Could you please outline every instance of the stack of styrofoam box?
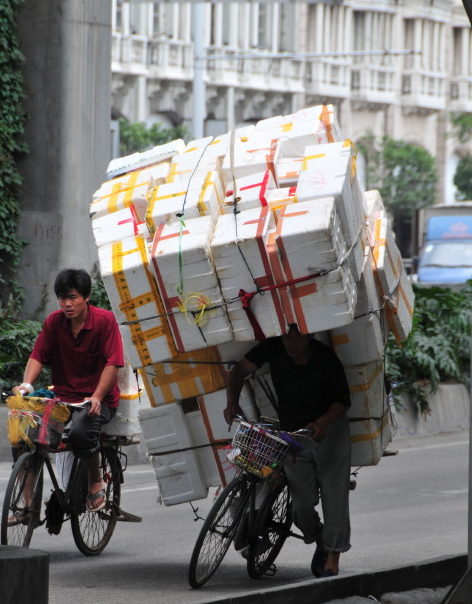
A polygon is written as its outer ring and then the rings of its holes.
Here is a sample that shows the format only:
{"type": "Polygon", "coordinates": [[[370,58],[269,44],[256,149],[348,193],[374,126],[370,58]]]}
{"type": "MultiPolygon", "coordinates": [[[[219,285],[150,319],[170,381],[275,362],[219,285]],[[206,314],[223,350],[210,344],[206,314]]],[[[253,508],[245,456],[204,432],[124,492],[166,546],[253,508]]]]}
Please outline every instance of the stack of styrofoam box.
{"type": "MultiPolygon", "coordinates": [[[[188,399],[152,408],[139,408],[139,416],[141,428],[159,486],[161,499],[165,505],[172,505],[206,497],[209,487],[225,484],[234,476],[234,469],[226,459],[225,450],[236,429],[235,423],[230,430],[222,417],[225,404],[225,391],[219,391],[193,400],[188,399]]],[[[248,390],[244,387],[239,404],[250,421],[254,421],[257,417],[255,406],[248,390]]]]}
{"type": "MultiPolygon", "coordinates": [[[[178,141],[110,162],[106,181],[95,195],[90,212],[105,286],[120,327],[132,368],[137,369],[148,396],[148,406],[140,405],[140,420],[149,450],[161,453],[175,449],[183,451],[153,458],[164,504],[170,504],[205,497],[208,487],[229,479],[219,441],[226,437],[222,416],[228,368],[223,361],[238,360],[255,345],[257,325],[265,337],[284,335],[288,324],[296,322],[302,332],[328,337],[344,364],[352,392],[351,425],[354,464],[363,465],[377,463],[389,437],[382,359],[387,332],[390,328],[401,342],[410,330],[413,298],[378,192],[362,194],[356,175],[356,147],[341,135],[333,107],[320,105],[286,116],[278,116],[226,134],[185,143],[178,141]],[[216,442],[214,447],[193,448],[216,442]]],[[[244,391],[243,401],[251,418],[257,415],[256,403],[265,416],[275,411],[258,383],[244,391]]]]}

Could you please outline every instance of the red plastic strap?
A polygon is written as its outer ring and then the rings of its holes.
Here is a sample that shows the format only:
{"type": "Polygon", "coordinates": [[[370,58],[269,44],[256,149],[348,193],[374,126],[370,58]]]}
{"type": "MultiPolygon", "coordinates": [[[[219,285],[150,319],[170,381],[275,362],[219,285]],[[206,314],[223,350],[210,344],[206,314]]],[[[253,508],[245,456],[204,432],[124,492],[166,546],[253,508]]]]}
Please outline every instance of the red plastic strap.
{"type": "Polygon", "coordinates": [[[242,306],[253,329],[256,341],[262,341],[266,338],[255,316],[250,307],[252,299],[256,294],[258,292],[252,292],[248,293],[241,289],[239,292],[239,296],[242,302],[242,306]]]}
{"type": "Polygon", "coordinates": [[[264,341],[266,338],[254,314],[251,309],[251,302],[255,295],[263,291],[268,291],[279,288],[289,286],[315,278],[324,274],[327,271],[322,271],[318,273],[272,285],[259,288],[257,291],[251,292],[247,292],[241,288],[238,295],[241,300],[243,309],[245,310],[247,317],[254,331],[256,341],[264,341]]]}
{"type": "Polygon", "coordinates": [[[47,444],[49,443],[47,431],[49,423],[49,419],[53,408],[55,404],[55,400],[51,398],[45,406],[44,412],[39,432],[38,439],[39,444],[47,444]]]}

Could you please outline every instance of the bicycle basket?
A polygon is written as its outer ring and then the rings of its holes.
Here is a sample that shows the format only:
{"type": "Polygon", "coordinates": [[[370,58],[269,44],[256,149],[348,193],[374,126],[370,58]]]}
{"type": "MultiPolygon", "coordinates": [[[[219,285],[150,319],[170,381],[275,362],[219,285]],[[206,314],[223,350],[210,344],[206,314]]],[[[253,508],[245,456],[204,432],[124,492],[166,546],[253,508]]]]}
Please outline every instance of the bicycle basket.
{"type": "Polygon", "coordinates": [[[52,399],[48,399],[36,397],[23,397],[18,395],[9,397],[6,402],[9,409],[8,416],[8,437],[12,446],[17,446],[23,441],[31,448],[38,444],[54,449],[59,445],[65,424],[70,415],[69,409],[64,406],[53,405],[52,399]]]}
{"type": "Polygon", "coordinates": [[[290,448],[289,444],[285,441],[260,427],[241,421],[239,426],[232,440],[232,447],[227,456],[229,461],[234,464],[239,471],[246,471],[261,478],[268,478],[275,472],[279,471],[282,467],[288,455],[290,448]]]}

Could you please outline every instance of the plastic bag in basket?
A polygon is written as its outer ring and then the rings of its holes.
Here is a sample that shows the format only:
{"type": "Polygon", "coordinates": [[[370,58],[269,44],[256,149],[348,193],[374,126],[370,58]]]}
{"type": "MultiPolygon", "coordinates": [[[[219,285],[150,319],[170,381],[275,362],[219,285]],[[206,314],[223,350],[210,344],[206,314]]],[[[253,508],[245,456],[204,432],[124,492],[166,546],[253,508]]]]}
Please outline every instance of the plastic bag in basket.
{"type": "Polygon", "coordinates": [[[46,419],[43,432],[49,427],[59,431],[63,430],[65,422],[69,419],[70,413],[68,407],[56,405],[49,407],[49,417],[43,417],[47,408],[46,402],[48,399],[36,397],[24,397],[20,395],[17,395],[7,398],[6,403],[9,410],[8,415],[8,437],[12,446],[17,446],[23,441],[31,448],[35,447],[28,434],[30,430],[39,429],[43,419],[46,419]]]}

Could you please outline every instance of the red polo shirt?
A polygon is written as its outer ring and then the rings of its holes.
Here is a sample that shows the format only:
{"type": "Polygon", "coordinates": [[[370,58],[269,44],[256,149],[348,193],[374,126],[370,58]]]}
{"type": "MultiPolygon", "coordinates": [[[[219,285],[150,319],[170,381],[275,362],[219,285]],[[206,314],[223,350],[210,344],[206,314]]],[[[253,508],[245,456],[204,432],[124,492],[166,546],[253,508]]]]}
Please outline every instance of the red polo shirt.
{"type": "MultiPolygon", "coordinates": [[[[61,399],[68,402],[79,402],[93,394],[105,365],[124,366],[122,341],[115,317],[112,312],[89,305],[86,323],[75,339],[72,334],[69,320],[61,310],[55,311],[46,319],[42,330],[37,339],[30,357],[44,365],[50,366],[55,394],[61,399]]],[[[116,381],[102,402],[112,408],[118,405],[120,394],[116,381]]]]}

